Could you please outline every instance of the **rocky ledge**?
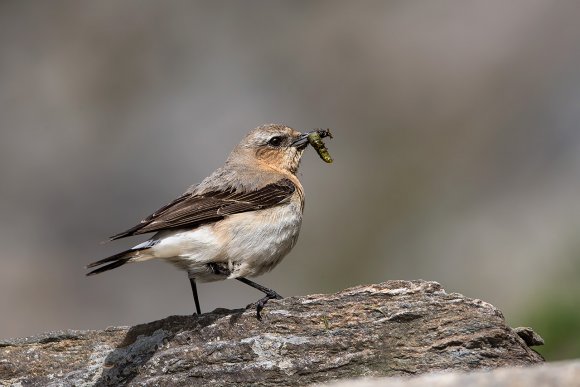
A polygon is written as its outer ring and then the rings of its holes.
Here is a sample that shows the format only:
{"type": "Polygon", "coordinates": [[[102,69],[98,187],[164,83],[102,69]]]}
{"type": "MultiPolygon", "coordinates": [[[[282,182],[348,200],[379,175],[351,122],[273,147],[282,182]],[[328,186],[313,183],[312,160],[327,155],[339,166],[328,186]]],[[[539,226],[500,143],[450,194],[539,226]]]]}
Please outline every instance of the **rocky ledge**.
{"type": "Polygon", "coordinates": [[[438,371],[453,371],[487,370],[507,366],[526,366],[544,362],[543,358],[529,347],[541,343],[541,339],[529,328],[512,329],[506,325],[502,313],[489,303],[454,293],[446,293],[437,282],[417,281],[389,281],[385,283],[353,287],[334,294],[321,294],[270,301],[264,310],[262,322],[257,320],[253,309],[228,310],[220,309],[198,316],[171,316],[164,319],[131,327],[115,327],[97,331],[58,331],[27,338],[0,340],[0,384],[14,385],[65,386],[120,385],[143,386],[168,385],[229,385],[294,386],[357,377],[408,376],[438,371]]]}

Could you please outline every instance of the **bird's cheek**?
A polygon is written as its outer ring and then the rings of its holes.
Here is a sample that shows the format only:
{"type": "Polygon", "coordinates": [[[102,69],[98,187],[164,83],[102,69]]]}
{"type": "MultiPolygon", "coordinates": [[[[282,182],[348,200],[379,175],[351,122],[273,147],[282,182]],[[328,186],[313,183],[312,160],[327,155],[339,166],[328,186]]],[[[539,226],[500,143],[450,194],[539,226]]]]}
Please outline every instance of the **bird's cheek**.
{"type": "Polygon", "coordinates": [[[279,150],[270,148],[261,148],[257,150],[256,155],[257,158],[262,161],[269,165],[276,166],[280,165],[284,157],[281,155],[279,150]]]}

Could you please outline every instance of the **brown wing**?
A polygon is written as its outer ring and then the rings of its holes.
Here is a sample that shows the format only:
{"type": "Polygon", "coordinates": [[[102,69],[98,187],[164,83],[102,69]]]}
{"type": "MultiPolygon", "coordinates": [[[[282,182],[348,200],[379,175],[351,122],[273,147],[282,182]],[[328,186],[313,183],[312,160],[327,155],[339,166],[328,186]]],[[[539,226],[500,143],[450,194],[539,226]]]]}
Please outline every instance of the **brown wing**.
{"type": "Polygon", "coordinates": [[[288,179],[283,179],[275,183],[270,184],[257,191],[247,192],[215,191],[199,195],[185,194],[155,212],[130,229],[109,238],[113,240],[134,235],[176,228],[194,228],[205,223],[218,221],[228,215],[267,208],[277,205],[289,199],[296,189],[293,183],[288,179]]]}

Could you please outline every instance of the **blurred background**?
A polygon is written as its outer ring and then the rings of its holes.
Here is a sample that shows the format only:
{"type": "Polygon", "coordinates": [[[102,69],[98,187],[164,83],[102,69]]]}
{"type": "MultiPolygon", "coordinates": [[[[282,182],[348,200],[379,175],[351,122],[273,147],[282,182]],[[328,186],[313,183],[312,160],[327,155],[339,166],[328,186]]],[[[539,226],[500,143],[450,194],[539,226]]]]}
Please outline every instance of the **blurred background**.
{"type": "MultiPolygon", "coordinates": [[[[549,360],[580,356],[580,23],[580,3],[571,1],[345,1],[102,1],[1,1],[0,10],[0,337],[25,336],[56,329],[94,329],[145,322],[194,311],[187,275],[160,261],[128,266],[87,279],[83,265],[139,243],[145,236],[100,245],[108,236],[127,229],[221,165],[234,145],[252,128],[268,122],[284,123],[300,131],[331,127],[336,137],[326,143],[336,162],[327,166],[310,148],[303,158],[300,174],[308,199],[298,247],[272,272],[256,280],[286,296],[333,292],[355,285],[395,279],[424,279],[440,282],[446,290],[491,302],[502,310],[511,326],[532,326],[548,343],[541,351],[549,360]]],[[[201,306],[206,312],[217,307],[238,308],[256,300],[261,294],[235,281],[200,285],[201,306]]]]}

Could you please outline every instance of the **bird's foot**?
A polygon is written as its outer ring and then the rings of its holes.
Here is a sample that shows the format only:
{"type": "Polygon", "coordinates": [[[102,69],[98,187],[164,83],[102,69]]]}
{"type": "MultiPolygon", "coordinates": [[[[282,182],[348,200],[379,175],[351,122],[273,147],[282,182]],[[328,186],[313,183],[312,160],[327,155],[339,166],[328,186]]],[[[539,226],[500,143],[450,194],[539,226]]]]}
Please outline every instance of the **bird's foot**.
{"type": "Polygon", "coordinates": [[[283,299],[283,297],[274,291],[272,291],[268,293],[263,297],[256,302],[248,305],[246,309],[254,308],[255,306],[256,310],[256,317],[258,320],[262,320],[261,312],[267,303],[270,299],[283,299]]]}

